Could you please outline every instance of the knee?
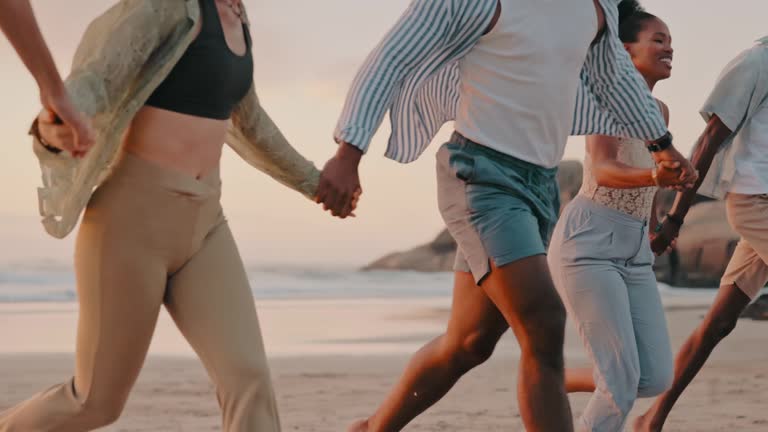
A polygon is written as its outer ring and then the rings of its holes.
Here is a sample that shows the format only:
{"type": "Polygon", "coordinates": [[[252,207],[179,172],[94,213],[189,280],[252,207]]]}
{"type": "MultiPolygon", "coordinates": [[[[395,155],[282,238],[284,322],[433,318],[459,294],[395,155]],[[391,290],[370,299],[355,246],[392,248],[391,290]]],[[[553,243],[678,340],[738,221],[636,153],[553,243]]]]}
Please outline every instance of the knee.
{"type": "Polygon", "coordinates": [[[493,353],[500,336],[496,333],[484,331],[475,331],[470,334],[453,337],[447,334],[447,355],[452,359],[454,364],[459,368],[463,370],[469,370],[483,363],[489,359],[493,353]]]}
{"type": "Polygon", "coordinates": [[[657,396],[669,390],[673,382],[673,369],[671,365],[667,365],[662,367],[656,367],[650,374],[641,376],[638,388],[638,397],[644,398],[657,396]]]}
{"type": "Polygon", "coordinates": [[[232,402],[246,400],[250,402],[263,401],[270,401],[272,398],[272,390],[271,379],[268,366],[263,362],[255,362],[233,367],[217,378],[218,392],[220,397],[225,404],[232,402]]]}
{"type": "Polygon", "coordinates": [[[631,412],[637,398],[636,392],[628,392],[613,398],[617,409],[620,416],[624,418],[628,417],[631,412]]]}
{"type": "Polygon", "coordinates": [[[80,407],[80,413],[83,418],[87,419],[87,422],[91,428],[101,428],[112,424],[116,422],[122,414],[126,400],[122,398],[108,397],[100,398],[90,397],[82,403],[80,407]]]}
{"type": "Polygon", "coordinates": [[[566,311],[560,299],[556,299],[547,304],[533,307],[520,313],[521,332],[518,336],[522,350],[540,360],[550,363],[558,368],[562,368],[563,362],[563,348],[565,335],[566,311]]]}
{"type": "Polygon", "coordinates": [[[600,399],[610,401],[607,406],[613,406],[612,411],[617,415],[624,417],[628,416],[633,407],[638,396],[638,389],[641,381],[639,372],[636,368],[628,367],[619,375],[614,376],[607,379],[600,385],[596,391],[596,396],[600,399]]]}
{"type": "Polygon", "coordinates": [[[717,343],[729,335],[735,328],[737,324],[737,318],[718,316],[708,319],[706,325],[705,337],[712,342],[717,343]]]}

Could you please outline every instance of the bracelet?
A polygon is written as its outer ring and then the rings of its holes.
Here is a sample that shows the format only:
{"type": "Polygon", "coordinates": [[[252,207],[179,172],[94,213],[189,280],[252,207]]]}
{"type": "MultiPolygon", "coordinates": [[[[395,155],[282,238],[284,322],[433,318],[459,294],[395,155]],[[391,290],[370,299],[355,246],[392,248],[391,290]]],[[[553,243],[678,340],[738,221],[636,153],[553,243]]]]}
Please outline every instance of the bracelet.
{"type": "Polygon", "coordinates": [[[653,182],[656,186],[660,186],[658,178],[658,169],[657,167],[653,167],[651,170],[651,175],[653,182]]]}
{"type": "Polygon", "coordinates": [[[665,150],[671,146],[673,138],[671,132],[667,132],[666,134],[654,141],[650,142],[647,146],[648,151],[652,153],[660,152],[665,150]]]}
{"type": "Polygon", "coordinates": [[[683,226],[684,220],[684,219],[675,215],[668,213],[667,212],[666,219],[674,223],[679,227],[683,226]]]}
{"type": "Polygon", "coordinates": [[[39,131],[39,124],[36,118],[30,129],[29,134],[33,136],[40,144],[43,148],[50,152],[54,154],[58,154],[62,152],[62,149],[53,146],[49,144],[44,140],[39,131]]]}
{"type": "Polygon", "coordinates": [[[38,140],[42,147],[46,149],[48,151],[54,154],[58,154],[61,153],[62,149],[53,146],[45,142],[45,140],[41,137],[37,137],[38,140]]]}

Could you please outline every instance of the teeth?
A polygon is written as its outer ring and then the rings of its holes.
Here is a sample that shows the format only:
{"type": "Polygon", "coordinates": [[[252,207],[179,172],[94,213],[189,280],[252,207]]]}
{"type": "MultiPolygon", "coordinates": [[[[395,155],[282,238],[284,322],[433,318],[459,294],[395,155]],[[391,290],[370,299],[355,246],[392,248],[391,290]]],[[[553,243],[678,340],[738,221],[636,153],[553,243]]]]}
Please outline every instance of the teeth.
{"type": "Polygon", "coordinates": [[[661,62],[666,64],[671,65],[672,63],[672,59],[668,58],[665,58],[661,59],[661,62]]]}

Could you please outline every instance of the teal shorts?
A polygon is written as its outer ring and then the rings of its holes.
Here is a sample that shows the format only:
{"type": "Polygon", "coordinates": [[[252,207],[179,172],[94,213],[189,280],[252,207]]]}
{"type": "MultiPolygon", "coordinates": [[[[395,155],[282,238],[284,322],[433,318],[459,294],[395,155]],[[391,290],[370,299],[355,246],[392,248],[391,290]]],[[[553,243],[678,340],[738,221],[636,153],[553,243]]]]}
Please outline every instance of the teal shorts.
{"type": "Polygon", "coordinates": [[[545,254],[559,214],[560,202],[556,168],[544,168],[518,159],[473,142],[455,132],[450,141],[442,146],[437,154],[437,177],[439,209],[449,231],[458,244],[458,251],[454,267],[455,271],[471,272],[479,285],[490,272],[492,261],[497,268],[528,257],[545,254]]]}

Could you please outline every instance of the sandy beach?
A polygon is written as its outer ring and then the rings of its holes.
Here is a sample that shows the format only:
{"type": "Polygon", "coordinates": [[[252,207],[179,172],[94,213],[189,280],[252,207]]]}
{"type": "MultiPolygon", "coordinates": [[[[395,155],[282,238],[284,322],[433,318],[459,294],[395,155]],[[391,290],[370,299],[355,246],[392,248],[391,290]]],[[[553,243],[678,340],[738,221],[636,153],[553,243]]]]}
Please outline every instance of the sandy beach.
{"type": "MultiPolygon", "coordinates": [[[[443,329],[450,302],[448,298],[395,300],[271,300],[257,303],[278,393],[284,431],[341,432],[349,422],[370,412],[398,376],[410,353],[443,329]]],[[[718,349],[671,416],[667,431],[768,431],[768,324],[743,319],[734,333],[718,349]]],[[[207,377],[167,315],[163,314],[145,367],[121,420],[104,431],[173,431],[196,432],[220,430],[217,405],[207,377]]],[[[70,375],[72,368],[72,350],[77,306],[69,303],[0,304],[0,410],[70,375]]],[[[465,377],[445,399],[405,429],[415,431],[523,431],[516,401],[517,348],[510,333],[502,341],[494,358],[465,377]]],[[[695,299],[665,298],[671,335],[675,350],[698,322],[711,298],[695,299]]],[[[585,358],[574,330],[569,324],[566,351],[569,366],[585,365],[585,358]]],[[[571,397],[575,416],[583,409],[589,397],[582,394],[571,397]]],[[[640,413],[651,401],[641,400],[633,413],[640,413]]]]}

